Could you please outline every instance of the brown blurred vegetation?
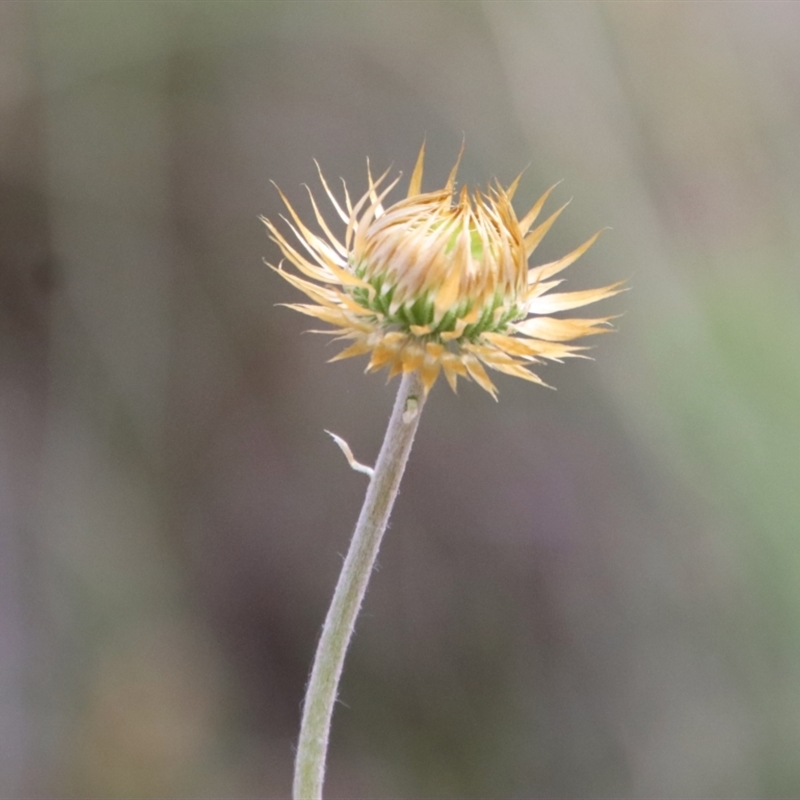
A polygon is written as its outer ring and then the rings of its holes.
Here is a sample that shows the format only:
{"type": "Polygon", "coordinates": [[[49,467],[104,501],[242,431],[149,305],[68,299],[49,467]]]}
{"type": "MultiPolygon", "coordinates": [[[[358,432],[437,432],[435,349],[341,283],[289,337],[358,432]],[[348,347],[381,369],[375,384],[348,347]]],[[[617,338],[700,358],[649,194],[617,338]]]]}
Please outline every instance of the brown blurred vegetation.
{"type": "Polygon", "coordinates": [[[279,258],[256,216],[281,213],[272,178],[304,209],[302,182],[316,183],[314,159],[358,194],[365,185],[365,163],[409,171],[423,135],[430,151],[426,187],[441,185],[465,136],[464,182],[510,181],[527,164],[518,207],[561,178],[556,199],[576,198],[535,255],[539,262],[562,254],[605,225],[613,227],[567,275],[571,289],[629,278],[633,291],[606,304],[620,331],[596,342],[596,360],[546,368],[557,393],[501,377],[499,405],[472,384],[453,396],[442,381],[431,398],[349,660],[333,733],[328,797],[797,797],[800,792],[800,54],[800,3],[211,2],[7,2],[0,4],[0,795],[7,797],[287,797],[303,687],[323,615],[365,486],[323,432],[326,427],[345,437],[363,462],[377,451],[394,390],[356,361],[326,365],[331,349],[280,303],[298,299],[261,261],[279,258]]]}

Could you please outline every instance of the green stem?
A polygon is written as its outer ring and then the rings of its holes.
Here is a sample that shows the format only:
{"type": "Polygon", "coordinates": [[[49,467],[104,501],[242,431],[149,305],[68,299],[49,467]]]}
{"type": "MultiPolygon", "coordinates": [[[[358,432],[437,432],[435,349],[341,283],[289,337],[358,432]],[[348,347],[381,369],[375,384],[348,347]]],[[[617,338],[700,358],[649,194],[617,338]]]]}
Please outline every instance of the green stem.
{"type": "Polygon", "coordinates": [[[346,652],[354,630],[356,620],[399,487],[418,424],[424,400],[424,390],[417,371],[403,376],[384,440],[355,530],[322,631],[306,693],[295,767],[293,800],[321,800],[331,720],[346,652]]]}

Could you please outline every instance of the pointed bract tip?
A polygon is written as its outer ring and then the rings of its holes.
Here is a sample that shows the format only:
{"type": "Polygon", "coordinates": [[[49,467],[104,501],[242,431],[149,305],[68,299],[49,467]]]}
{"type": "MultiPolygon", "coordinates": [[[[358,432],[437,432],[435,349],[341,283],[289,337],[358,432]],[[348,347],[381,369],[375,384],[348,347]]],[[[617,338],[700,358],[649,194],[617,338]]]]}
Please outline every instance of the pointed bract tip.
{"type": "Polygon", "coordinates": [[[465,148],[465,138],[464,138],[456,161],[454,166],[451,171],[445,188],[445,191],[452,194],[455,184],[456,177],[465,148]]]}
{"type": "Polygon", "coordinates": [[[424,138],[422,143],[412,175],[409,185],[407,196],[409,198],[413,197],[421,193],[421,188],[424,165],[425,149],[426,143],[424,138]]]}

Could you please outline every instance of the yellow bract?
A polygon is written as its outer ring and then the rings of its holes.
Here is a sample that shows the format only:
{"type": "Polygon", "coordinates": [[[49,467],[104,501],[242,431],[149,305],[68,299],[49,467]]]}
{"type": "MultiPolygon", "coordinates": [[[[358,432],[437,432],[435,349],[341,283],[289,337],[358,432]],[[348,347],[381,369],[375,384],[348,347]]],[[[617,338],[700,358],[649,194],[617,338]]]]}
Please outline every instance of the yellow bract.
{"type": "Polygon", "coordinates": [[[418,369],[427,393],[442,370],[454,391],[458,376],[473,379],[496,398],[496,389],[483,366],[545,385],[529,368],[530,364],[580,355],[582,348],[565,342],[608,331],[611,317],[588,319],[558,319],[547,315],[580,307],[621,292],[621,282],[598,289],[566,293],[550,293],[561,281],[547,280],[574,262],[594,243],[599,233],[560,260],[529,269],[526,261],[564,208],[531,229],[552,189],[548,190],[520,221],[511,204],[519,177],[506,190],[498,183],[483,192],[469,193],[465,187],[454,197],[458,160],[443,190],[421,193],[424,157],[423,144],[405,198],[384,209],[383,201],[400,178],[384,185],[387,172],[374,181],[368,169],[368,191],[353,205],[345,186],[344,205],[336,199],[319,170],[322,186],[345,227],[343,242],[332,233],[309,190],[313,211],[322,235],[310,231],[281,192],[291,219],[284,218],[300,245],[293,245],[269,220],[264,219],[273,240],[302,276],[274,267],[289,282],[315,302],[288,306],[337,327],[330,332],[354,341],[332,361],[371,352],[368,371],[388,366],[389,376],[418,369]]]}

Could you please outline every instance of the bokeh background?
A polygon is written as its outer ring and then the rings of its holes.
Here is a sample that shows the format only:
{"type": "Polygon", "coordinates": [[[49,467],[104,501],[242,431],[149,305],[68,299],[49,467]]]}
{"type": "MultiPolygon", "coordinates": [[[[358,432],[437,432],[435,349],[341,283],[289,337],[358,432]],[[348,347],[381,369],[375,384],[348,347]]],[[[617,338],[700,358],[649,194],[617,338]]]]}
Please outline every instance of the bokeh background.
{"type": "Polygon", "coordinates": [[[331,365],[325,337],[302,335],[309,321],[278,305],[299,296],[262,263],[280,257],[256,216],[281,213],[272,178],[308,213],[302,182],[317,183],[313,159],[360,194],[366,184],[365,161],[410,172],[423,135],[428,143],[427,189],[441,186],[465,137],[464,182],[510,181],[529,164],[516,200],[520,209],[561,178],[553,203],[575,198],[535,256],[539,262],[561,255],[605,225],[612,228],[567,274],[572,290],[629,278],[632,291],[604,303],[603,313],[622,313],[616,334],[595,340],[594,360],[547,367],[542,374],[558,392],[499,376],[500,403],[469,383],[454,397],[442,380],[431,397],[349,659],[334,725],[327,791],[329,798],[798,797],[800,785],[800,3],[786,2],[5,2],[0,5],[0,794],[5,797],[288,797],[303,688],[319,630],[365,487],[322,429],[345,436],[363,462],[375,458],[394,393],[380,375],[363,376],[364,359],[331,365]]]}

